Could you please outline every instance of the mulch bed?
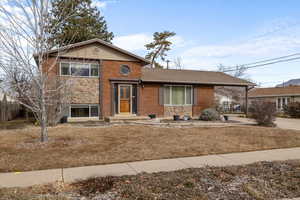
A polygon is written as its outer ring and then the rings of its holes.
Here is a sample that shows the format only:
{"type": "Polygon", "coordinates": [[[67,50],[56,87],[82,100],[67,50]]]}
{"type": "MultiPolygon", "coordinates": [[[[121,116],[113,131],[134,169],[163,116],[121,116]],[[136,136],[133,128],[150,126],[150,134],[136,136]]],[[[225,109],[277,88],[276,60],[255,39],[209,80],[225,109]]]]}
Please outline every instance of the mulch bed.
{"type": "Polygon", "coordinates": [[[210,167],[180,170],[173,172],[165,172],[149,174],[143,173],[133,176],[92,178],[76,182],[71,184],[65,184],[59,183],[20,189],[19,188],[5,189],[0,189],[0,200],[4,200],[16,199],[20,200],[31,199],[39,199],[52,200],[57,199],[64,200],[68,199],[79,200],[152,200],[166,200],[170,199],[175,200],[199,200],[220,199],[225,200],[234,199],[253,200],[291,198],[300,197],[300,160],[282,162],[261,162],[242,166],[220,167],[210,167]]]}

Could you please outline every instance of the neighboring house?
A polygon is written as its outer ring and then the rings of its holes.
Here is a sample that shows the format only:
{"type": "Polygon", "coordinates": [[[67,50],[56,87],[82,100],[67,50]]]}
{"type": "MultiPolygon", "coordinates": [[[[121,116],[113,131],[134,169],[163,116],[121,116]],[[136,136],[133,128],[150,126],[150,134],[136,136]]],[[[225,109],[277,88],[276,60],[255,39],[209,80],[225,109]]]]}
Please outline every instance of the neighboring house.
{"type": "Polygon", "coordinates": [[[253,83],[233,77],[221,72],[185,70],[149,69],[149,61],[141,57],[110,44],[99,39],[92,39],[55,50],[49,51],[47,64],[43,67],[48,67],[52,64],[57,65],[51,72],[57,76],[68,77],[74,81],[71,89],[72,95],[71,103],[68,115],[70,119],[86,118],[87,119],[101,119],[112,116],[147,116],[150,114],[155,114],[159,117],[168,116],[175,114],[187,114],[191,116],[198,116],[203,109],[214,106],[214,86],[235,86],[247,88],[254,85],[253,83]],[[59,51],[59,58],[54,57],[59,51]]]}
{"type": "Polygon", "coordinates": [[[215,96],[217,102],[216,103],[218,104],[219,108],[222,112],[239,112],[241,111],[241,107],[231,96],[225,95],[220,94],[216,93],[215,96]]]}
{"type": "Polygon", "coordinates": [[[264,88],[256,88],[249,91],[249,100],[251,104],[251,100],[252,101],[261,99],[275,103],[276,103],[276,107],[278,111],[282,111],[285,105],[288,105],[288,103],[297,101],[300,102],[300,86],[287,86],[289,87],[284,87],[264,88]]]}
{"type": "Polygon", "coordinates": [[[218,87],[215,87],[215,99],[219,110],[226,113],[227,112],[241,112],[242,106],[246,105],[245,104],[245,89],[240,87],[216,86],[218,87]]]}

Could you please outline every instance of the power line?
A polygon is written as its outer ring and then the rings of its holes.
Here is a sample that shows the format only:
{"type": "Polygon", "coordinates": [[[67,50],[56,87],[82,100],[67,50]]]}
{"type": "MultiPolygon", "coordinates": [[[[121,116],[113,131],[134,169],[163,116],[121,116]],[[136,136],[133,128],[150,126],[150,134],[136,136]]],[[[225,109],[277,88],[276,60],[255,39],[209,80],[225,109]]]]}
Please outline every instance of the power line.
{"type": "MultiPolygon", "coordinates": [[[[260,67],[264,66],[278,63],[291,61],[300,59],[300,57],[296,57],[294,58],[293,58],[281,60],[276,61],[262,64],[255,65],[253,66],[245,67],[245,69],[249,69],[253,68],[260,67]]],[[[237,69],[232,69],[228,70],[224,70],[223,72],[228,72],[237,71],[237,69]]]]}
{"type": "MultiPolygon", "coordinates": [[[[263,60],[255,62],[245,64],[241,64],[236,66],[227,67],[227,70],[231,70],[232,69],[241,66],[239,67],[244,67],[250,65],[262,63],[269,62],[275,60],[284,59],[282,58],[287,58],[295,56],[300,55],[300,53],[295,53],[293,54],[292,54],[284,56],[274,58],[270,59],[263,60]]],[[[226,69],[226,66],[225,67],[226,69]]]]}

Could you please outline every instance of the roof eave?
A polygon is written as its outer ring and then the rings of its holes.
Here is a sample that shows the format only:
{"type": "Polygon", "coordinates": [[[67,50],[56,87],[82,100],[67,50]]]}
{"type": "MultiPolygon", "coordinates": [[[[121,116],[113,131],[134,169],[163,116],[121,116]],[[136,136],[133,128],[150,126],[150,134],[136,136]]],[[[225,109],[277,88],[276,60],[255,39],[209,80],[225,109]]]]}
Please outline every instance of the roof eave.
{"type": "Polygon", "coordinates": [[[190,81],[176,81],[160,80],[143,80],[143,79],[140,81],[144,82],[161,83],[167,83],[182,84],[182,83],[189,84],[193,84],[210,85],[227,86],[244,86],[242,87],[251,86],[256,86],[256,84],[251,83],[247,84],[249,83],[233,83],[217,82],[206,82],[190,81]]]}
{"type": "Polygon", "coordinates": [[[249,96],[249,98],[258,98],[273,97],[286,97],[284,96],[296,97],[300,96],[300,94],[281,94],[279,95],[263,95],[249,96]]]}

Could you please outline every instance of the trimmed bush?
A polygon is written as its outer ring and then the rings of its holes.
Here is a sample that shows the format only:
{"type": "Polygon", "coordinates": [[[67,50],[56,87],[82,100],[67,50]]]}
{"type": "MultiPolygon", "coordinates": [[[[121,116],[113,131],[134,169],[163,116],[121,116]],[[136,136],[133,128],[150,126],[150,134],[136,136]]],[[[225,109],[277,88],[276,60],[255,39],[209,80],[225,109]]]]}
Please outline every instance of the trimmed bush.
{"type": "Polygon", "coordinates": [[[209,121],[215,121],[220,119],[220,114],[213,108],[207,108],[209,109],[204,109],[201,114],[200,116],[200,120],[209,121]]]}
{"type": "Polygon", "coordinates": [[[300,102],[292,102],[290,103],[286,106],[284,108],[284,113],[290,116],[291,117],[296,118],[300,118],[300,102]]]}
{"type": "Polygon", "coordinates": [[[249,106],[249,111],[251,115],[252,118],[255,119],[258,124],[258,125],[267,126],[276,126],[276,124],[274,122],[276,118],[276,105],[275,103],[261,100],[257,100],[252,102],[250,108],[249,106]]]}

